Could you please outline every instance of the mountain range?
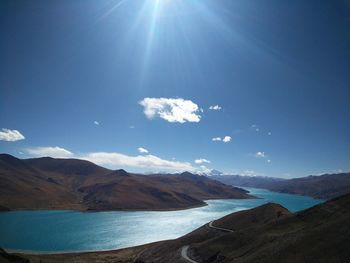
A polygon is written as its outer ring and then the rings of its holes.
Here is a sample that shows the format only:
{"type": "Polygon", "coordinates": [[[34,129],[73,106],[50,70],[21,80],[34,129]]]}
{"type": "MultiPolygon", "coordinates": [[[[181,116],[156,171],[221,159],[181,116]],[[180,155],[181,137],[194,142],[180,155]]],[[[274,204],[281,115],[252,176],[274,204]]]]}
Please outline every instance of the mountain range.
{"type": "Polygon", "coordinates": [[[100,211],[105,210],[163,210],[182,209],[206,205],[204,200],[230,198],[238,199],[253,198],[245,190],[222,183],[204,176],[196,175],[186,172],[180,174],[160,175],[145,175],[129,173],[123,170],[110,170],[84,160],[74,159],[56,159],[48,157],[29,159],[19,159],[7,154],[0,154],[0,211],[19,209],[68,209],[85,211],[90,210],[100,211]]]}
{"type": "Polygon", "coordinates": [[[262,188],[277,192],[310,196],[319,199],[330,199],[350,192],[350,173],[339,173],[335,174],[325,174],[317,176],[312,175],[305,177],[289,179],[276,178],[272,177],[252,176],[230,175],[216,175],[210,176],[210,178],[223,182],[223,183],[241,187],[245,187],[262,188]]]}

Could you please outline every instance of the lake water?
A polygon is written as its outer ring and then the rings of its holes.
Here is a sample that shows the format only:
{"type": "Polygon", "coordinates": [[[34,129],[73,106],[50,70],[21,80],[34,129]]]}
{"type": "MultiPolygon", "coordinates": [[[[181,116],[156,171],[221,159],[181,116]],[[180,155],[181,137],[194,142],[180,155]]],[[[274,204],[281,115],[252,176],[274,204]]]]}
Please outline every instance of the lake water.
{"type": "Polygon", "coordinates": [[[88,251],[107,250],[128,247],[161,240],[177,238],[193,230],[210,221],[236,211],[252,208],[267,202],[279,203],[293,212],[307,208],[322,202],[308,197],[277,193],[260,189],[246,188],[254,195],[263,199],[239,200],[207,200],[208,206],[180,211],[160,212],[92,212],[87,213],[72,211],[17,211],[0,213],[0,247],[10,250],[27,251],[34,251],[43,253],[56,252],[88,251]]]}

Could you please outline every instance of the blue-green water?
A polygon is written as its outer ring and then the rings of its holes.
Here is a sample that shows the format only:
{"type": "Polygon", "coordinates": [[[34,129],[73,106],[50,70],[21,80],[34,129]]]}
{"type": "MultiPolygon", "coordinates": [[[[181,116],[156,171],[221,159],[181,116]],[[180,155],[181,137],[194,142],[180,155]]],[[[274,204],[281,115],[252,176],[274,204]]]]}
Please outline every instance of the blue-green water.
{"type": "Polygon", "coordinates": [[[138,245],[161,240],[176,238],[189,232],[212,220],[217,219],[227,214],[237,211],[252,208],[267,202],[273,202],[281,204],[291,211],[298,211],[312,206],[322,201],[307,197],[277,193],[259,189],[249,188],[252,194],[263,199],[237,200],[207,200],[208,206],[186,210],[165,212],[101,212],[87,213],[72,211],[24,211],[4,212],[0,213],[0,247],[12,250],[44,252],[62,252],[108,250],[138,245]]]}

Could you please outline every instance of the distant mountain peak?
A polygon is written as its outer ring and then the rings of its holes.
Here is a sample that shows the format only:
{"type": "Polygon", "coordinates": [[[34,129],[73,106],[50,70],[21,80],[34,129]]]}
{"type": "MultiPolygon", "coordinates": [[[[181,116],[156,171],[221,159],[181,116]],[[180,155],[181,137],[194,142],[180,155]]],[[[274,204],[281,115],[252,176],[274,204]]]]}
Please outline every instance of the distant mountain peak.
{"type": "Polygon", "coordinates": [[[183,172],[179,175],[184,176],[192,176],[196,175],[190,172],[186,171],[184,172],[183,172]]]}
{"type": "Polygon", "coordinates": [[[116,174],[120,176],[129,176],[130,174],[126,171],[123,169],[117,169],[119,170],[115,170],[114,169],[113,174],[116,174]]]}
{"type": "Polygon", "coordinates": [[[117,171],[115,172],[124,173],[128,173],[126,170],[122,169],[118,169],[114,171],[117,171]]]}

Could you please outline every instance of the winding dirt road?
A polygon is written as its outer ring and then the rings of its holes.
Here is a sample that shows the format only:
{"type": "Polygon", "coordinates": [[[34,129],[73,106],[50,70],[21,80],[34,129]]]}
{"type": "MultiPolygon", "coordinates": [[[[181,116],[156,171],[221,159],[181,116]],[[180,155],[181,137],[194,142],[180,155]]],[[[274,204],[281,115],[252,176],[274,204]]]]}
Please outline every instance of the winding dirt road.
{"type": "Polygon", "coordinates": [[[181,250],[181,255],[184,260],[191,263],[197,263],[199,262],[192,260],[193,259],[189,258],[188,253],[189,245],[185,245],[187,246],[183,246],[181,250]]]}
{"type": "MultiPolygon", "coordinates": [[[[200,263],[192,259],[188,256],[188,253],[189,245],[188,245],[181,247],[181,255],[183,259],[187,262],[194,263],[200,263]]],[[[234,232],[234,230],[223,228],[213,226],[213,224],[214,220],[212,221],[210,221],[207,226],[210,228],[220,231],[225,232],[234,232]]]]}

